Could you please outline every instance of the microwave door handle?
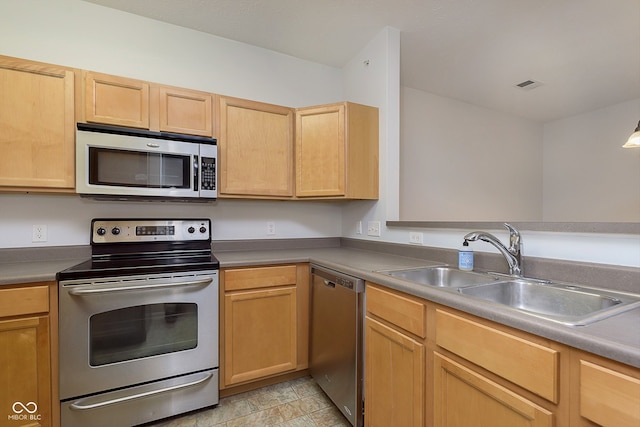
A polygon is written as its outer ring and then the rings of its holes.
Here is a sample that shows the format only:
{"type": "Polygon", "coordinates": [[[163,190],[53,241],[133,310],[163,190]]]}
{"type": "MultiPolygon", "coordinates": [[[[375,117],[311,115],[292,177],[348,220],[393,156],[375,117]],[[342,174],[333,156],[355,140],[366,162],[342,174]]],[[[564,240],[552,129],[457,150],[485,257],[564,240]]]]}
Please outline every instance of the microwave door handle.
{"type": "Polygon", "coordinates": [[[194,183],[193,188],[195,192],[199,192],[199,156],[195,155],[197,156],[194,156],[193,167],[193,179],[194,183]]]}

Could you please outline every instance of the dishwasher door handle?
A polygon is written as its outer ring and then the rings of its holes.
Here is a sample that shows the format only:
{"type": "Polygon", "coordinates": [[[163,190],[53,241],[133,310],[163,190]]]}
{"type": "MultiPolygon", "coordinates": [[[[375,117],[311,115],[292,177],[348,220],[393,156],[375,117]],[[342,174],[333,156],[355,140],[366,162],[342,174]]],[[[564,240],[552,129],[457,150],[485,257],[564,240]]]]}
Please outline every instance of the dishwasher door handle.
{"type": "Polygon", "coordinates": [[[324,285],[330,288],[335,288],[336,284],[335,283],[325,279],[326,280],[323,280],[324,285]]]}

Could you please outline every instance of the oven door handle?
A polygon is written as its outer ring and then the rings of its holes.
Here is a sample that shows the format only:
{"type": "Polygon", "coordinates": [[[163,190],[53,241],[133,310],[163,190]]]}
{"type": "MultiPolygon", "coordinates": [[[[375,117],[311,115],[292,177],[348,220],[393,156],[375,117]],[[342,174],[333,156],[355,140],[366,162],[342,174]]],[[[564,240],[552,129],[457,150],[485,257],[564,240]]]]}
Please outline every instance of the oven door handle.
{"type": "Polygon", "coordinates": [[[207,373],[203,373],[201,377],[193,381],[187,383],[175,385],[147,391],[127,396],[120,397],[92,403],[86,403],[96,399],[94,396],[76,401],[70,405],[71,409],[79,411],[95,409],[115,404],[128,402],[134,400],[151,396],[158,394],[177,390],[195,386],[209,380],[213,375],[212,371],[207,373]]]}
{"type": "Polygon", "coordinates": [[[201,286],[206,286],[213,282],[213,278],[209,278],[202,280],[174,283],[144,284],[135,284],[131,283],[123,286],[114,286],[110,285],[105,287],[85,288],[73,288],[68,291],[69,294],[79,296],[91,295],[118,292],[161,289],[166,288],[201,286]]]}

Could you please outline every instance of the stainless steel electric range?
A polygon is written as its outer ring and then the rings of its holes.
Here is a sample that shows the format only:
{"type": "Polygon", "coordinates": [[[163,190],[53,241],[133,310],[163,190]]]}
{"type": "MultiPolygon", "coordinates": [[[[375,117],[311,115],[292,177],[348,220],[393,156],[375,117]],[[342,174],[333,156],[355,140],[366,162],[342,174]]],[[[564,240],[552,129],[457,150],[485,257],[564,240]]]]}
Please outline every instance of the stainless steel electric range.
{"type": "Polygon", "coordinates": [[[59,273],[59,329],[61,425],[65,427],[133,426],[189,411],[218,404],[218,276],[219,262],[211,252],[211,222],[207,219],[94,219],[91,223],[92,259],[59,273]]]}

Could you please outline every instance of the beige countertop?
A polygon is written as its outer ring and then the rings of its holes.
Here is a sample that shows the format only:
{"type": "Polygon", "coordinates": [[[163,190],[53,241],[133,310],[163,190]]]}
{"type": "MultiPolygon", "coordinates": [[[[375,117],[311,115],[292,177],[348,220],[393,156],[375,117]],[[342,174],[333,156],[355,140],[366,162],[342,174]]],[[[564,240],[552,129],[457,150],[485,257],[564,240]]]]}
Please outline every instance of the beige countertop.
{"type": "Polygon", "coordinates": [[[49,260],[33,261],[11,262],[0,263],[0,285],[31,283],[32,282],[52,281],[56,280],[56,273],[86,260],[87,259],[68,259],[66,260],[49,260]]]}
{"type": "MultiPolygon", "coordinates": [[[[342,247],[329,248],[215,252],[222,268],[300,262],[311,262],[352,275],[487,319],[640,368],[640,307],[586,326],[572,327],[538,318],[520,312],[456,294],[452,292],[395,278],[375,271],[435,265],[443,265],[440,261],[411,258],[378,252],[342,247]]],[[[55,260],[8,262],[0,263],[0,286],[5,285],[54,280],[57,272],[81,262],[86,259],[55,260]]]]}

